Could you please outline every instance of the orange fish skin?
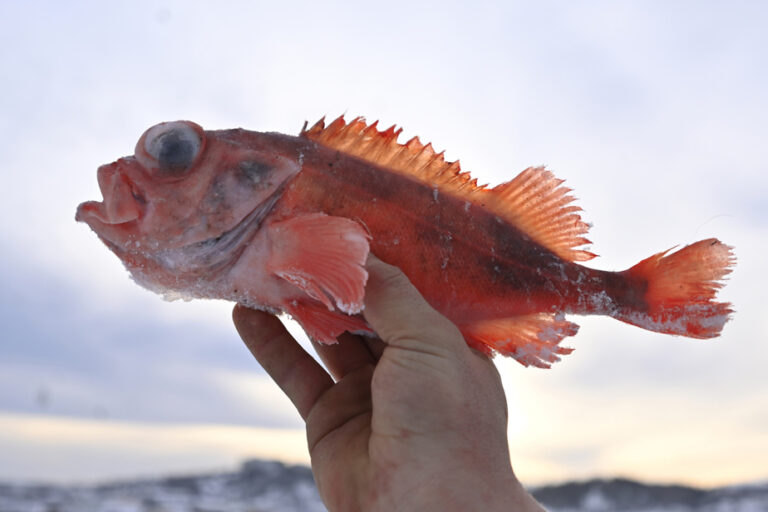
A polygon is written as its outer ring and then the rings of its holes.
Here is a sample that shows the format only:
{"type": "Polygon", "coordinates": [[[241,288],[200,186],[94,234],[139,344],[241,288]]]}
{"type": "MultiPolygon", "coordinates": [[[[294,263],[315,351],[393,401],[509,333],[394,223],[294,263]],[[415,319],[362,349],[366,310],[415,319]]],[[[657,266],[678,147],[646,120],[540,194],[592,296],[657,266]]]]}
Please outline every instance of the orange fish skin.
{"type": "Polygon", "coordinates": [[[191,122],[162,123],[149,129],[138,141],[134,155],[101,167],[97,173],[104,201],[80,204],[76,219],[87,223],[124,263],[138,283],[167,297],[221,298],[293,316],[313,339],[330,344],[344,331],[373,334],[361,316],[366,275],[364,264],[369,251],[403,270],[427,300],[457,325],[471,346],[486,353],[512,356],[522,364],[547,367],[572,350],[559,345],[564,338],[575,334],[579,326],[564,319],[564,314],[602,314],[657,332],[700,338],[716,337],[732,312],[730,305],[712,300],[734,262],[730,248],[714,239],[700,241],[671,254],[659,253],[620,273],[596,270],[577,263],[595,256],[581,249],[586,229],[560,180],[535,167],[494,188],[483,187],[416,139],[399,145],[394,127],[382,132],[359,118],[347,123],[341,117],[326,127],[322,121],[297,136],[241,130],[206,131],[191,122]]]}
{"type": "MultiPolygon", "coordinates": [[[[289,184],[274,211],[275,217],[286,217],[304,213],[321,211],[331,215],[352,218],[362,223],[371,234],[371,251],[383,260],[401,268],[432,305],[460,326],[477,321],[541,312],[560,311],[579,314],[610,314],[610,305],[592,300],[593,295],[606,291],[612,298],[626,294],[625,280],[613,273],[595,270],[562,259],[547,249],[527,239],[521,232],[478,205],[466,205],[464,201],[387,170],[321,146],[309,147],[300,139],[294,142],[304,155],[302,172],[289,184]]],[[[284,148],[286,152],[299,150],[284,148]]]]}

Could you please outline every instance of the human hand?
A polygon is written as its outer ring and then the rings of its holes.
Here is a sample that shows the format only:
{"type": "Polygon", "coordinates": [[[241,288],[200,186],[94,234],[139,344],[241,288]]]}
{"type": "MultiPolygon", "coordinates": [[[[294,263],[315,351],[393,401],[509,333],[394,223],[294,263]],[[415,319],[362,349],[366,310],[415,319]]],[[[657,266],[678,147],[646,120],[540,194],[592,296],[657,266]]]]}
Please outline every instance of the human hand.
{"type": "Polygon", "coordinates": [[[233,314],[236,328],[254,356],[292,401],[305,421],[313,473],[320,493],[329,511],[464,511],[468,510],[543,511],[517,480],[510,463],[506,431],[508,414],[501,379],[493,363],[485,356],[469,348],[457,328],[427,304],[401,271],[372,257],[368,263],[369,279],[366,289],[364,316],[381,339],[343,334],[338,345],[314,345],[331,375],[306,353],[273,315],[236,305],[233,314]]]}

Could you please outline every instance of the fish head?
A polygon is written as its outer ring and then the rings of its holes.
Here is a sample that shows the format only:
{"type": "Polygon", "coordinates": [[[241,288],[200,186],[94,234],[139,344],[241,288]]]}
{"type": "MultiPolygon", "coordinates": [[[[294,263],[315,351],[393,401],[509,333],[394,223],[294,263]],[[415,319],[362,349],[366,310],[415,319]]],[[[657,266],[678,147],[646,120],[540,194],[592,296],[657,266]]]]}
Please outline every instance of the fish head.
{"type": "MultiPolygon", "coordinates": [[[[188,121],[163,122],[150,128],[139,139],[133,155],[99,167],[96,175],[104,201],[89,201],[79,205],[75,219],[86,223],[122,261],[140,283],[151,288],[151,281],[166,283],[178,282],[181,273],[203,273],[227,259],[226,251],[231,251],[258,227],[285,183],[301,169],[301,163],[295,159],[283,156],[263,144],[250,144],[250,139],[222,136],[227,132],[205,131],[197,124],[188,121]]],[[[246,132],[258,140],[258,132],[246,132]]]]}

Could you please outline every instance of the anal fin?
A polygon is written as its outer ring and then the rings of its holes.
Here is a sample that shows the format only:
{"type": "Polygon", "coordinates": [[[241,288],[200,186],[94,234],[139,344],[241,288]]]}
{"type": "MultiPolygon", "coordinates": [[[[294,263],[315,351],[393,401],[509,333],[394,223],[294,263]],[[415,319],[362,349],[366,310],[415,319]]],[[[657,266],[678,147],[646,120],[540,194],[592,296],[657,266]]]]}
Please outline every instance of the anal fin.
{"type": "Polygon", "coordinates": [[[370,335],[375,334],[371,328],[360,315],[352,316],[336,311],[330,311],[323,305],[314,301],[295,301],[282,308],[301,325],[310,339],[325,344],[336,344],[338,336],[345,332],[370,335]]]}
{"type": "Polygon", "coordinates": [[[562,314],[534,313],[533,314],[483,321],[459,327],[470,346],[490,355],[497,353],[512,357],[525,366],[530,365],[543,368],[549,368],[551,364],[560,360],[560,355],[566,355],[572,352],[572,348],[561,347],[559,344],[565,337],[575,335],[579,326],[566,320],[562,314]]]}

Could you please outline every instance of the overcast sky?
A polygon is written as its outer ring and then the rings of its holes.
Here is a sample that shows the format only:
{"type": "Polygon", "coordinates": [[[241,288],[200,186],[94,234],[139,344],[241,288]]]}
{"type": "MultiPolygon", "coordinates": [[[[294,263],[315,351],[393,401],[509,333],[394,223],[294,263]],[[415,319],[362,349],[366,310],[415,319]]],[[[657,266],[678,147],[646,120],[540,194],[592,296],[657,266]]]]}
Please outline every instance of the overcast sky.
{"type": "Polygon", "coordinates": [[[509,360],[498,361],[509,397],[511,449],[516,470],[525,483],[617,474],[651,480],[711,485],[768,478],[768,366],[765,255],[768,249],[767,34],[768,8],[764,2],[649,1],[523,2],[394,2],[374,4],[331,2],[0,2],[0,173],[5,194],[0,206],[0,479],[87,480],[229,466],[248,455],[307,460],[299,416],[244,349],[230,324],[230,305],[216,302],[167,303],[132,283],[119,262],[73,214],[79,201],[100,198],[95,173],[98,166],[130,153],[143,130],[160,121],[190,119],[209,129],[237,127],[297,134],[303,122],[344,113],[404,126],[404,137],[419,135],[486,183],[509,180],[526,166],[544,164],[576,190],[598,257],[589,266],[620,271],[657,251],[715,235],[735,247],[739,265],[721,296],[734,303],[737,313],[718,340],[700,342],[653,334],[606,318],[573,318],[583,329],[568,343],[577,350],[548,371],[525,368],[509,360]]]}

